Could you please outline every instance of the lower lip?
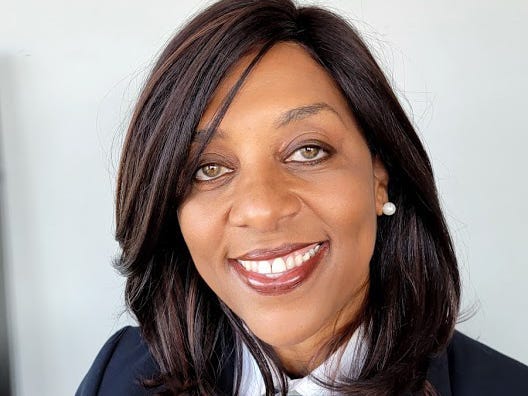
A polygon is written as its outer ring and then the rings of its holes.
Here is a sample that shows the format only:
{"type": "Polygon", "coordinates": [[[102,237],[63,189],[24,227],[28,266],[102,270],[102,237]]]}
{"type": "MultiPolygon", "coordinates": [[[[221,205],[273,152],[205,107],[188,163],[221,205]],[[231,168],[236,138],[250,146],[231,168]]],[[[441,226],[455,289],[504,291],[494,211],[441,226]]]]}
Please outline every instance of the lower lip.
{"type": "Polygon", "coordinates": [[[329,243],[326,241],[321,244],[319,249],[314,256],[305,262],[299,267],[292,268],[276,278],[271,278],[259,273],[248,271],[235,260],[229,260],[236,271],[241,278],[250,288],[263,295],[278,295],[287,293],[295,289],[304,283],[308,279],[329,249],[329,243]]]}

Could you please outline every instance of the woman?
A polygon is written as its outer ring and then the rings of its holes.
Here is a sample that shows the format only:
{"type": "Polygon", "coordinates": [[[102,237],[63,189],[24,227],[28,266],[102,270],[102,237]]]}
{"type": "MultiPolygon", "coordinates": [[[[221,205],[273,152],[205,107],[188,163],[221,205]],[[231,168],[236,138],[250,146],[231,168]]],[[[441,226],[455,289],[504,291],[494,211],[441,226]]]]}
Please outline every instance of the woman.
{"type": "Polygon", "coordinates": [[[214,4],[190,21],[169,43],[153,69],[135,109],[123,149],[117,186],[116,235],[123,252],[115,266],[127,277],[126,300],[140,327],[122,329],[107,342],[78,390],[78,395],[107,394],[257,395],[292,394],[311,395],[340,394],[381,395],[410,394],[471,395],[480,394],[528,394],[528,368],[454,331],[460,300],[459,274],[452,244],[439,204],[430,162],[414,130],[376,62],[353,28],[338,16],[318,7],[297,7],[288,0],[243,1],[225,0],[214,4]]]}

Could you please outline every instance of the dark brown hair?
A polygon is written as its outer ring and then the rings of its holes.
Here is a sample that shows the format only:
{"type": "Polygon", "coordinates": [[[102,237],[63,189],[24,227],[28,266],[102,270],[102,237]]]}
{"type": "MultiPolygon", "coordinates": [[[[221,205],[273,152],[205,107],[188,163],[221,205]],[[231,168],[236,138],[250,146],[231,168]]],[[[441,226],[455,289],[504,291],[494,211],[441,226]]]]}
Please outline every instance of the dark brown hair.
{"type": "MultiPolygon", "coordinates": [[[[271,372],[266,356],[279,365],[271,350],[246,329],[239,318],[219,300],[198,274],[182,237],[175,212],[189,190],[197,159],[207,140],[196,154],[189,155],[190,144],[201,116],[219,83],[238,60],[250,53],[258,53],[228,96],[207,132],[211,136],[246,76],[271,46],[284,41],[298,43],[327,71],[342,91],[373,155],[379,156],[389,173],[389,196],[398,209],[395,215],[378,217],[376,244],[370,266],[369,292],[360,319],[368,328],[366,359],[359,377],[329,384],[345,395],[391,395],[410,390],[427,393],[426,371],[430,358],[445,347],[451,337],[458,314],[460,295],[459,273],[451,239],[440,207],[430,161],[416,133],[380,68],[354,28],[337,14],[318,7],[299,7],[289,0],[224,0],[213,4],[188,22],[166,46],[149,76],[134,111],[122,152],[117,183],[116,210],[116,238],[123,251],[114,264],[126,278],[126,300],[160,369],[160,377],[150,382],[164,385],[166,394],[221,394],[218,384],[224,366],[234,360],[238,380],[241,372],[241,342],[246,344],[258,363],[265,381],[268,395],[274,394],[271,372]]],[[[355,330],[356,322],[333,339],[328,350],[333,351],[355,330]]],[[[286,392],[284,379],[282,393],[286,392]]]]}

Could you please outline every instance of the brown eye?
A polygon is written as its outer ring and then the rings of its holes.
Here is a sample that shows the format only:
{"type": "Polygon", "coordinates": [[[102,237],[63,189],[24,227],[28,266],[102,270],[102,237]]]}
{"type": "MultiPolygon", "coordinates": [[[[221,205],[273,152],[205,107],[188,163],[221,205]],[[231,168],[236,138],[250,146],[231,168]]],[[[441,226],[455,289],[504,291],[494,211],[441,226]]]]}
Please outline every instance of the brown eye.
{"type": "Polygon", "coordinates": [[[308,146],[304,147],[299,150],[302,156],[307,159],[312,159],[316,158],[320,150],[320,148],[313,146],[308,146]]]}
{"type": "Polygon", "coordinates": [[[329,154],[326,150],[319,146],[315,145],[306,145],[296,150],[288,159],[288,161],[293,162],[308,162],[325,158],[329,154]]]}
{"type": "Polygon", "coordinates": [[[221,176],[226,173],[230,172],[229,168],[221,165],[215,164],[207,164],[202,166],[196,171],[195,175],[195,179],[199,181],[209,181],[217,178],[221,176]]]}
{"type": "Polygon", "coordinates": [[[215,177],[219,175],[220,173],[220,167],[217,165],[213,165],[207,165],[203,167],[202,166],[202,171],[206,177],[215,177]]]}

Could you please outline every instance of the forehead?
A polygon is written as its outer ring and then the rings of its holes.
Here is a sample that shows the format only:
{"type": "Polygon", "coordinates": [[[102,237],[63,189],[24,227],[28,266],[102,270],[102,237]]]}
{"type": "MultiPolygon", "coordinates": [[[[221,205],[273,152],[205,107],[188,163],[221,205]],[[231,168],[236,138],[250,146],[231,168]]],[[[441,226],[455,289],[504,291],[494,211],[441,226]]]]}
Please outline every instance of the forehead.
{"type": "MultiPolygon", "coordinates": [[[[342,116],[351,115],[345,99],[336,83],[323,67],[317,63],[303,47],[295,43],[284,42],[274,45],[260,60],[249,74],[234,98],[221,124],[229,123],[233,118],[240,122],[242,118],[252,117],[255,121],[258,115],[279,115],[286,110],[319,103],[327,104],[342,116]]],[[[212,119],[226,96],[239,79],[256,54],[252,53],[238,61],[223,80],[208,104],[199,124],[199,129],[204,128],[212,119]]]]}

